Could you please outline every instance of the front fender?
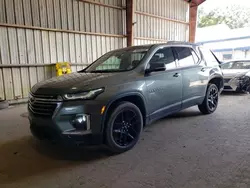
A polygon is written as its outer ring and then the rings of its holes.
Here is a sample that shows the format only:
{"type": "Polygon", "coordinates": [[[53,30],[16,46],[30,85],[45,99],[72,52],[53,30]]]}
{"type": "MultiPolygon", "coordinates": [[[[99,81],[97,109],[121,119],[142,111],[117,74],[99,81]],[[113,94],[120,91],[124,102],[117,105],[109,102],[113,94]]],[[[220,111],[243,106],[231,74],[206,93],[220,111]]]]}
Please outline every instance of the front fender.
{"type": "Polygon", "coordinates": [[[143,92],[137,91],[129,91],[131,92],[126,92],[118,94],[114,96],[108,101],[106,105],[106,109],[103,115],[102,122],[102,133],[104,130],[104,128],[108,113],[109,110],[112,104],[113,104],[117,101],[123,98],[131,96],[137,96],[141,98],[143,102],[145,107],[146,113],[147,115],[147,110],[146,106],[147,104],[146,99],[142,93],[143,92]]]}

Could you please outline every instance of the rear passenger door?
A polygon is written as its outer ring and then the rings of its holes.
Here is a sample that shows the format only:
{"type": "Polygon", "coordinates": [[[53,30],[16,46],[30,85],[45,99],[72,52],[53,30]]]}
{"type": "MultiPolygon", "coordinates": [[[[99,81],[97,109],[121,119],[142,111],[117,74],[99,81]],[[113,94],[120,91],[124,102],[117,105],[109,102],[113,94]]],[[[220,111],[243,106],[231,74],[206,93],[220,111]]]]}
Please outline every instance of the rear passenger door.
{"type": "Polygon", "coordinates": [[[197,53],[192,48],[188,47],[174,47],[174,50],[178,60],[178,68],[181,70],[183,87],[182,92],[182,108],[186,108],[197,104],[201,102],[202,102],[203,98],[205,94],[204,91],[206,91],[208,77],[204,74],[205,70],[205,65],[201,60],[201,59],[197,53]]]}

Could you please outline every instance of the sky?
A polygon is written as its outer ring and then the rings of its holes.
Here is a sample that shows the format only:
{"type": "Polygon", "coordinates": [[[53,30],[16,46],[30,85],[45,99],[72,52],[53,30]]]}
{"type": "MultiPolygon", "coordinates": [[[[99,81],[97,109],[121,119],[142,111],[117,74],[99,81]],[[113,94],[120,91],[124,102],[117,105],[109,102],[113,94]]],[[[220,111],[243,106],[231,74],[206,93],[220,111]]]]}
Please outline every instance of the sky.
{"type": "Polygon", "coordinates": [[[208,11],[217,7],[221,7],[234,4],[239,5],[243,5],[249,7],[250,7],[250,0],[207,0],[200,6],[203,7],[205,11],[208,11]]]}

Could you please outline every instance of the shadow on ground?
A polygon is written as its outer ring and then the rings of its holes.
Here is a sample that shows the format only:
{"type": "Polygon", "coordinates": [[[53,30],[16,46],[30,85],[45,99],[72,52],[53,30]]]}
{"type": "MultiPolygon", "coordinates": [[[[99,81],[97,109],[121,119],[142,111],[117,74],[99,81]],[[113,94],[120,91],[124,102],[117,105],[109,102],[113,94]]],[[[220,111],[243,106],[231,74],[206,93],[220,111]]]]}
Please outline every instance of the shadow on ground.
{"type": "Polygon", "coordinates": [[[173,118],[171,119],[178,118],[186,118],[198,116],[202,116],[202,114],[198,109],[197,107],[197,109],[191,108],[193,109],[188,109],[175,113],[164,118],[164,120],[170,119],[173,118]]]}
{"type": "MultiPolygon", "coordinates": [[[[83,165],[97,160],[101,160],[109,157],[112,155],[104,148],[69,148],[61,147],[53,145],[48,145],[35,140],[32,136],[27,136],[19,139],[13,140],[9,142],[0,143],[0,184],[6,184],[25,179],[31,176],[39,175],[40,176],[47,173],[80,165],[83,165]]],[[[168,121],[168,119],[186,118],[202,116],[197,107],[194,107],[187,109],[166,117],[158,121],[159,122],[168,121]]],[[[20,115],[23,117],[27,117],[27,113],[20,115]]]]}
{"type": "Polygon", "coordinates": [[[249,94],[243,92],[229,91],[224,91],[220,94],[223,96],[223,95],[226,96],[235,96],[233,95],[238,96],[244,96],[249,94]]]}
{"type": "Polygon", "coordinates": [[[19,180],[27,178],[30,176],[38,175],[60,169],[64,169],[76,165],[88,163],[92,161],[98,160],[109,157],[111,155],[103,148],[66,148],[55,146],[49,146],[33,139],[32,137],[22,137],[24,138],[1,144],[0,142],[0,183],[12,183],[19,180]]]}
{"type": "Polygon", "coordinates": [[[20,115],[20,116],[24,118],[28,118],[28,112],[25,112],[20,115]]]}

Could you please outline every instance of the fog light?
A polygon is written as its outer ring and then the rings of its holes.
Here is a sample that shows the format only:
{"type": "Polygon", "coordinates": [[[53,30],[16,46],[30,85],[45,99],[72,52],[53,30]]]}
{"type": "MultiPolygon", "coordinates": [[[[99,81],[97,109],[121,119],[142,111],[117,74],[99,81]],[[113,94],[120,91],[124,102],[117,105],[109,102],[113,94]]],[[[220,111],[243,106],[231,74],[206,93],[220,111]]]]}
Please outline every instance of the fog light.
{"type": "Polygon", "coordinates": [[[85,114],[77,114],[71,122],[71,123],[76,129],[81,130],[88,130],[90,128],[89,125],[89,116],[85,114]]]}

